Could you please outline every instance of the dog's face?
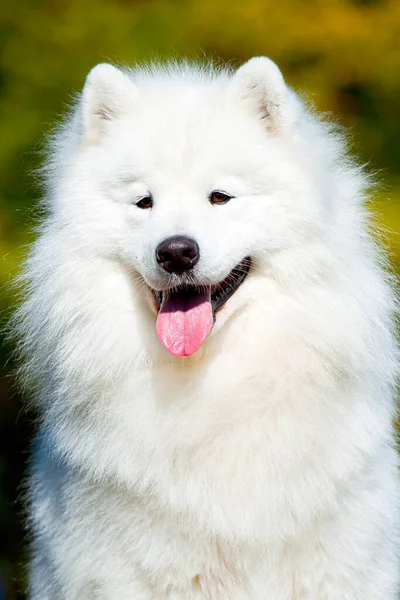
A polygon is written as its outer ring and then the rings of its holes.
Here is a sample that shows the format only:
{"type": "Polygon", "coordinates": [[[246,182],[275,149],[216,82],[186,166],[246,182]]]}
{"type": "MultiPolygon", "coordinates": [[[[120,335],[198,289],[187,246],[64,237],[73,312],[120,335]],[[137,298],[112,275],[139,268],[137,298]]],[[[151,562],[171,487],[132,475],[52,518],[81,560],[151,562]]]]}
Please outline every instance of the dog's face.
{"type": "Polygon", "coordinates": [[[226,317],[249,299],[246,289],[252,277],[266,275],[274,255],[297,244],[316,215],[311,182],[306,179],[289,141],[294,116],[291,97],[276,66],[267,59],[253,59],[233,75],[223,74],[213,79],[190,71],[173,76],[162,74],[130,76],[108,65],[97,66],[89,76],[82,97],[80,112],[82,146],[79,151],[80,205],[72,204],[63,211],[75,211],[69,218],[80,220],[82,233],[95,252],[122,260],[145,281],[141,291],[147,295],[149,306],[157,315],[157,333],[168,351],[178,356],[194,354],[213,328],[218,328],[226,317]]]}

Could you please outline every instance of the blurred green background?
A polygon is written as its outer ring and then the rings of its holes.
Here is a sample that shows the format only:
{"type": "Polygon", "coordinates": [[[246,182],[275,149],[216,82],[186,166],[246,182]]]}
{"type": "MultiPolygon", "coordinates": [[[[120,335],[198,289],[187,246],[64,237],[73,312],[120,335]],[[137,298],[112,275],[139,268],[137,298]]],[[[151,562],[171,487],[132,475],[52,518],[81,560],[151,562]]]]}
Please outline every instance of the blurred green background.
{"type": "MultiPolygon", "coordinates": [[[[400,269],[400,125],[399,112],[400,84],[400,0],[153,0],[17,0],[0,6],[0,249],[1,319],[5,322],[16,301],[10,283],[31,239],[39,190],[34,171],[41,164],[44,138],[83,83],[89,69],[100,61],[130,64],[151,59],[186,56],[202,60],[227,61],[236,65],[254,55],[265,54],[277,61],[290,85],[309,95],[319,109],[333,112],[338,121],[351,129],[353,152],[376,173],[381,184],[371,202],[380,236],[389,249],[395,269],[400,269]]],[[[1,347],[0,420],[0,600],[22,598],[21,585],[25,556],[20,498],[23,491],[21,485],[34,418],[23,406],[15,384],[10,344],[4,341],[1,347]]]]}

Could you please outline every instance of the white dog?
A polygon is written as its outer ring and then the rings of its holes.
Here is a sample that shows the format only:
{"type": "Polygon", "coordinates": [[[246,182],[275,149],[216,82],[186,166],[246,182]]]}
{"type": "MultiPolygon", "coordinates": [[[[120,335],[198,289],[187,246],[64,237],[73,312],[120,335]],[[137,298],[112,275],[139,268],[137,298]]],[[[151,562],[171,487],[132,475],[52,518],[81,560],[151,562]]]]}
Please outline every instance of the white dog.
{"type": "Polygon", "coordinates": [[[393,426],[397,355],[394,334],[395,301],[383,258],[370,236],[365,208],[366,176],[346,155],[339,134],[309,112],[285,83],[277,66],[266,58],[254,58],[235,72],[181,63],[123,71],[103,63],[91,71],[73,116],[54,140],[48,171],[47,214],[26,268],[27,296],[16,322],[25,364],[23,382],[35,390],[42,421],[32,463],[30,513],[33,536],[29,586],[31,600],[395,600],[399,589],[399,488],[393,426]]]}

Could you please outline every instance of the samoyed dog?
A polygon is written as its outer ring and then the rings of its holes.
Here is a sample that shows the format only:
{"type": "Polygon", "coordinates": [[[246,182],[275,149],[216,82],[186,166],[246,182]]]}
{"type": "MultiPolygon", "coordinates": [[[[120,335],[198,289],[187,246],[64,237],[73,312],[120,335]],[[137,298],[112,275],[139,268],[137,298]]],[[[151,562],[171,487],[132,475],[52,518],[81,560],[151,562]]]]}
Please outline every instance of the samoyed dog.
{"type": "Polygon", "coordinates": [[[277,66],[266,58],[254,58],[235,71],[183,63],[124,70],[103,63],[91,70],[73,115],[54,139],[47,171],[46,215],[25,269],[26,297],[15,323],[25,364],[21,379],[34,392],[41,422],[31,467],[29,512],[32,537],[29,587],[31,600],[395,600],[399,589],[399,484],[393,425],[397,363],[395,336],[395,297],[383,254],[374,245],[365,205],[366,175],[348,158],[340,134],[310,111],[286,84],[277,66]]]}

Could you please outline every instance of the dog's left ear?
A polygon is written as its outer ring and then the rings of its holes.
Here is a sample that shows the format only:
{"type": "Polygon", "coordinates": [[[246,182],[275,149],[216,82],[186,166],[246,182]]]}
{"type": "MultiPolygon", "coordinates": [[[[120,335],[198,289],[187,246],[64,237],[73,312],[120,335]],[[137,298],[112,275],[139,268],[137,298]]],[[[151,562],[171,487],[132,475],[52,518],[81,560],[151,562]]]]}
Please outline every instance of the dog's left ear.
{"type": "Polygon", "coordinates": [[[265,121],[267,128],[271,133],[276,134],[288,128],[291,122],[289,106],[289,90],[286,85],[280,70],[275,63],[266,57],[257,57],[251,59],[239,68],[234,75],[231,82],[232,90],[235,100],[245,104],[261,118],[265,121]]]}

